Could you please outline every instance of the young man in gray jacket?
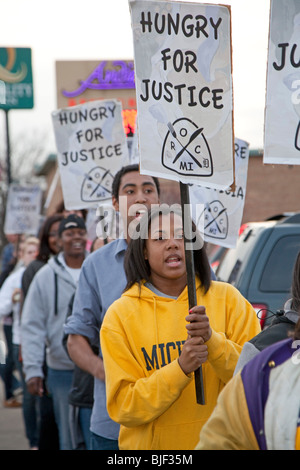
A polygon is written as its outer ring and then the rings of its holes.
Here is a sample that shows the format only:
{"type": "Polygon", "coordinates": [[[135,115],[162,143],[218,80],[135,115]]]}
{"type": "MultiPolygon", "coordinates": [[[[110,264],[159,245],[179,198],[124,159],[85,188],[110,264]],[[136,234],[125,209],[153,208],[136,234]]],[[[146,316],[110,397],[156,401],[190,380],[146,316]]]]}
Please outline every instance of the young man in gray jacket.
{"type": "Polygon", "coordinates": [[[81,267],[87,253],[85,249],[86,245],[87,235],[85,224],[82,218],[72,214],[62,220],[59,227],[59,234],[62,250],[58,255],[50,259],[47,264],[38,271],[31,284],[23,306],[21,326],[21,340],[23,365],[28,391],[34,395],[42,396],[44,392],[44,372],[43,368],[45,349],[46,345],[47,381],[47,387],[53,398],[54,411],[59,433],[60,450],[72,450],[68,417],[68,394],[71,386],[74,366],[62,344],[63,328],[70,300],[76,289],[81,267]]]}

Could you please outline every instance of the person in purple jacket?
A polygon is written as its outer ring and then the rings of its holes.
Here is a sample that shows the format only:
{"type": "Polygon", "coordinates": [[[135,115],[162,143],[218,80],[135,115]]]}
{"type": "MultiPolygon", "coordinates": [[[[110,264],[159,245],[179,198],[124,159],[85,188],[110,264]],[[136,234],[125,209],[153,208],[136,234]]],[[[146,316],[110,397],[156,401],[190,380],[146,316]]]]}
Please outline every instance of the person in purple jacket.
{"type": "Polygon", "coordinates": [[[294,266],[289,307],[286,313],[284,320],[275,322],[256,336],[249,344],[252,348],[243,349],[234,376],[221,393],[216,407],[200,434],[200,439],[196,448],[200,450],[212,449],[259,450],[283,450],[300,449],[300,344],[300,252],[294,266]]]}

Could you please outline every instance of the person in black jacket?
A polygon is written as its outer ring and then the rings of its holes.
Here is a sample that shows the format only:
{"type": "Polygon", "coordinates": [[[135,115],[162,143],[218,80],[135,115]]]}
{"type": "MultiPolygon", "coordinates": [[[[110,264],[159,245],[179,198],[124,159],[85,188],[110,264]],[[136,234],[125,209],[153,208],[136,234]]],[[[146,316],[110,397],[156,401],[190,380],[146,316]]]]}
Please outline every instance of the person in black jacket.
{"type": "MultiPolygon", "coordinates": [[[[72,384],[68,397],[69,401],[69,422],[73,450],[90,450],[90,422],[93,404],[94,378],[91,374],[81,369],[75,364],[74,368],[72,384]]],[[[72,314],[74,295],[73,295],[70,301],[68,309],[67,318],[72,314]]],[[[63,340],[63,344],[68,354],[67,343],[68,335],[64,333],[63,340]]],[[[98,349],[93,347],[93,352],[96,354],[100,353],[98,349]]]]}
{"type": "MultiPolygon", "coordinates": [[[[94,376],[81,369],[75,364],[74,368],[72,386],[69,395],[69,402],[70,406],[69,415],[70,428],[73,450],[91,450],[90,443],[90,422],[93,404],[94,402],[94,376]]],[[[93,240],[91,247],[91,252],[95,251],[105,244],[109,243],[110,239],[104,240],[98,237],[93,240]]],[[[72,313],[73,303],[75,293],[70,300],[67,316],[67,319],[72,313]]],[[[63,344],[68,354],[67,343],[68,335],[64,333],[63,340],[63,344]]],[[[99,355],[99,349],[91,345],[94,354],[99,355]]]]}
{"type": "Polygon", "coordinates": [[[287,339],[294,330],[296,324],[300,317],[300,252],[299,252],[294,266],[291,293],[292,297],[285,303],[283,310],[278,310],[271,324],[248,342],[245,343],[236,366],[234,374],[236,374],[246,364],[261,351],[272,344],[282,340],[287,339]]]}

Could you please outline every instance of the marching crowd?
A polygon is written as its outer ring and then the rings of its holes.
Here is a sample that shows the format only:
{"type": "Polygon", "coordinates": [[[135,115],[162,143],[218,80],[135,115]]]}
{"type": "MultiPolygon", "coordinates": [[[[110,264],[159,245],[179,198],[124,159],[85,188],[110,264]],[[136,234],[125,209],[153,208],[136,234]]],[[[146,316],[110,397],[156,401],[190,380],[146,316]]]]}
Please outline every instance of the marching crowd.
{"type": "Polygon", "coordinates": [[[61,212],[46,218],[38,237],[12,236],[2,253],[2,271],[0,279],[0,312],[7,349],[6,364],[1,367],[6,407],[21,406],[14,391],[22,386],[22,407],[25,430],[30,449],[49,450],[181,450],[232,449],[300,449],[300,378],[297,353],[300,342],[300,256],[295,262],[291,298],[285,306],[283,315],[262,332],[254,308],[234,286],[216,280],[200,236],[194,226],[193,256],[197,305],[189,306],[184,236],[180,206],[161,204],[159,181],[154,177],[139,174],[139,165],[128,165],[115,174],[112,189],[112,205],[119,213],[125,229],[123,236],[113,240],[99,240],[87,252],[86,212],[61,212]],[[202,368],[205,403],[197,404],[195,392],[195,372],[202,368]],[[288,397],[283,408],[277,405],[288,397]],[[126,196],[127,205],[120,203],[126,196]]]}

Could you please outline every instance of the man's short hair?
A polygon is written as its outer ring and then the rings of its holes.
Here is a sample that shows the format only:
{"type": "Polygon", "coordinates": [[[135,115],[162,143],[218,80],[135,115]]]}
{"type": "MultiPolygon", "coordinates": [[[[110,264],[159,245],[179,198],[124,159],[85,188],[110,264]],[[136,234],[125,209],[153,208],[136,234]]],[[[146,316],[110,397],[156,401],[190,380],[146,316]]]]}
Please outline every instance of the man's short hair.
{"type": "MultiPolygon", "coordinates": [[[[114,178],[112,185],[112,195],[117,201],[119,198],[119,190],[121,179],[126,173],[131,172],[135,172],[133,171],[139,172],[139,165],[137,164],[133,164],[122,167],[118,172],[117,172],[114,178]]],[[[157,191],[159,196],[160,194],[160,187],[158,179],[155,177],[151,176],[156,186],[157,191]]]]}

